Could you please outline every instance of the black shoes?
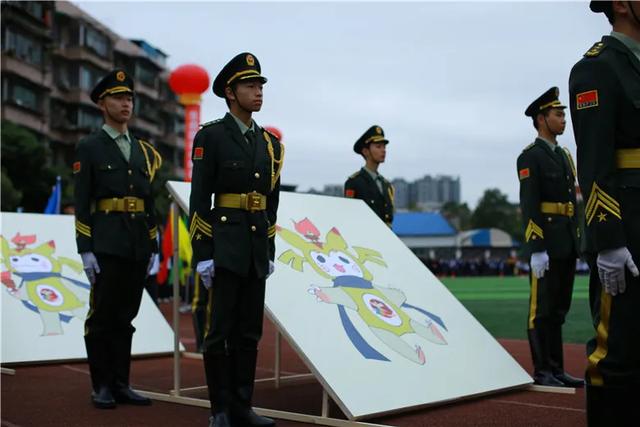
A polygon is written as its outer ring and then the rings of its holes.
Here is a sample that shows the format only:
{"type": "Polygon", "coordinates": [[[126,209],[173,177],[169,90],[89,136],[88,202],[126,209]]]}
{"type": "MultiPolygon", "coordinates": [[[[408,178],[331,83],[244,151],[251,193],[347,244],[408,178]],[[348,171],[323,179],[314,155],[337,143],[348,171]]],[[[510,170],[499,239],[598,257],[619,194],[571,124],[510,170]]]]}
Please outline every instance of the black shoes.
{"type": "Polygon", "coordinates": [[[276,425],[274,420],[270,418],[261,416],[257,414],[250,408],[236,408],[231,414],[232,424],[233,426],[252,427],[272,427],[276,425]]]}
{"type": "Polygon", "coordinates": [[[102,385],[96,393],[96,391],[92,392],[91,397],[92,402],[95,407],[99,409],[112,409],[116,407],[116,402],[113,395],[108,387],[102,385]]]}
{"type": "Polygon", "coordinates": [[[231,425],[228,416],[225,412],[219,412],[209,418],[209,427],[231,427],[231,425]]]}
{"type": "Polygon", "coordinates": [[[551,372],[543,371],[542,372],[538,372],[534,374],[534,384],[538,385],[554,387],[565,387],[565,384],[558,379],[555,378],[551,372]]]}
{"type": "Polygon", "coordinates": [[[559,374],[555,374],[554,377],[561,382],[567,387],[580,388],[584,387],[584,380],[579,378],[574,377],[564,372],[559,374]]]}
{"type": "Polygon", "coordinates": [[[147,406],[151,405],[151,400],[137,393],[128,386],[113,390],[113,395],[115,402],[125,404],[140,406],[147,406]]]}

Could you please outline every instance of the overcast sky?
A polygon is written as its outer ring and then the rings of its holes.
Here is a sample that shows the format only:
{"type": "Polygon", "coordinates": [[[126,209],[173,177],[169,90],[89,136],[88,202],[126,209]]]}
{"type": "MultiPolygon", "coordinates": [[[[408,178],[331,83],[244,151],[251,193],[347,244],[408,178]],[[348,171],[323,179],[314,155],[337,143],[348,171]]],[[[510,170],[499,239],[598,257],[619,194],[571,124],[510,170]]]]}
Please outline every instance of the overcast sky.
{"type": "MultiPolygon", "coordinates": [[[[80,7],[124,38],[144,39],[169,55],[168,64],[171,69],[186,63],[197,63],[208,71],[212,80],[224,64],[239,52],[250,51],[259,59],[266,78],[263,110],[253,117],[261,126],[274,125],[283,131],[286,155],[283,183],[298,184],[301,190],[333,183],[340,184],[362,165],[362,159],[351,150],[354,142],[370,125],[380,124],[390,142],[386,162],[379,171],[387,178],[417,179],[427,174],[461,176],[462,199],[474,207],[486,188],[498,187],[514,202],[519,199],[515,160],[522,149],[536,138],[530,119],[522,115],[527,105],[551,86],[559,86],[561,101],[568,103],[568,75],[573,64],[604,34],[612,31],[604,15],[589,12],[588,2],[286,2],[228,3],[182,2],[76,2],[80,7]]],[[[210,91],[203,95],[202,122],[223,116],[227,105],[210,91]]],[[[569,116],[567,130],[558,140],[575,154],[575,144],[569,116]]]]}

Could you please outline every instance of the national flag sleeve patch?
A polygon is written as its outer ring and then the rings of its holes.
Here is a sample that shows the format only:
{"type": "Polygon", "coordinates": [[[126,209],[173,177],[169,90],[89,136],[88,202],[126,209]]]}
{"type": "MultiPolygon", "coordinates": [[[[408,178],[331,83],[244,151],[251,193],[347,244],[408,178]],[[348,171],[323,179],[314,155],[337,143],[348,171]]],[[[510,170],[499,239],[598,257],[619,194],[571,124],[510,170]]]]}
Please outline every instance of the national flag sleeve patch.
{"type": "Polygon", "coordinates": [[[193,160],[199,160],[203,159],[204,152],[204,148],[202,147],[197,147],[194,149],[193,160]]]}
{"type": "Polygon", "coordinates": [[[519,173],[519,179],[522,180],[527,178],[530,177],[530,170],[529,168],[526,168],[519,170],[518,175],[519,173]]]}
{"type": "Polygon", "coordinates": [[[591,90],[589,91],[580,93],[576,95],[576,109],[578,110],[596,107],[599,105],[598,90],[591,90]]]}
{"type": "Polygon", "coordinates": [[[73,174],[79,173],[81,170],[81,162],[79,161],[77,161],[73,163],[73,174]]]}
{"type": "Polygon", "coordinates": [[[354,198],[355,196],[355,190],[351,189],[347,189],[345,192],[345,196],[349,198],[354,198]]]}

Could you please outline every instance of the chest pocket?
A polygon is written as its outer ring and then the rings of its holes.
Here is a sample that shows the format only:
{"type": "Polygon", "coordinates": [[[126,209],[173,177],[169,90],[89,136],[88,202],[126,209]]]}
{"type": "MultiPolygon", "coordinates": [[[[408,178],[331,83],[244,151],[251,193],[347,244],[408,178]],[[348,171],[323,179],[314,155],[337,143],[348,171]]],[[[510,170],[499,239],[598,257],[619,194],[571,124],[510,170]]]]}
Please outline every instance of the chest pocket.
{"type": "Polygon", "coordinates": [[[98,166],[96,175],[96,179],[99,186],[105,187],[112,192],[120,193],[124,191],[126,183],[124,169],[119,165],[112,163],[105,163],[98,166]]]}

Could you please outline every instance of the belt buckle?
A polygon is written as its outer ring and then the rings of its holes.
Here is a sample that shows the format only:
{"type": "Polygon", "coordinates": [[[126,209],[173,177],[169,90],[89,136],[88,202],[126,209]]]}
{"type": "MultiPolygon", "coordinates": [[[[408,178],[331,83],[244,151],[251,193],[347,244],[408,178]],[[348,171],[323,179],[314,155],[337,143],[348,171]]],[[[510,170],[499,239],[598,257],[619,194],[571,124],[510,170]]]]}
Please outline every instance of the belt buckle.
{"type": "Polygon", "coordinates": [[[257,211],[261,209],[261,205],[262,195],[254,191],[252,192],[247,194],[246,197],[246,210],[253,212],[257,211]]]}
{"type": "Polygon", "coordinates": [[[136,211],[137,203],[137,199],[133,197],[125,197],[124,200],[124,206],[125,212],[134,212],[136,211]]]}
{"type": "Polygon", "coordinates": [[[574,206],[572,202],[568,202],[566,205],[566,215],[570,217],[573,217],[574,215],[574,206]]]}

